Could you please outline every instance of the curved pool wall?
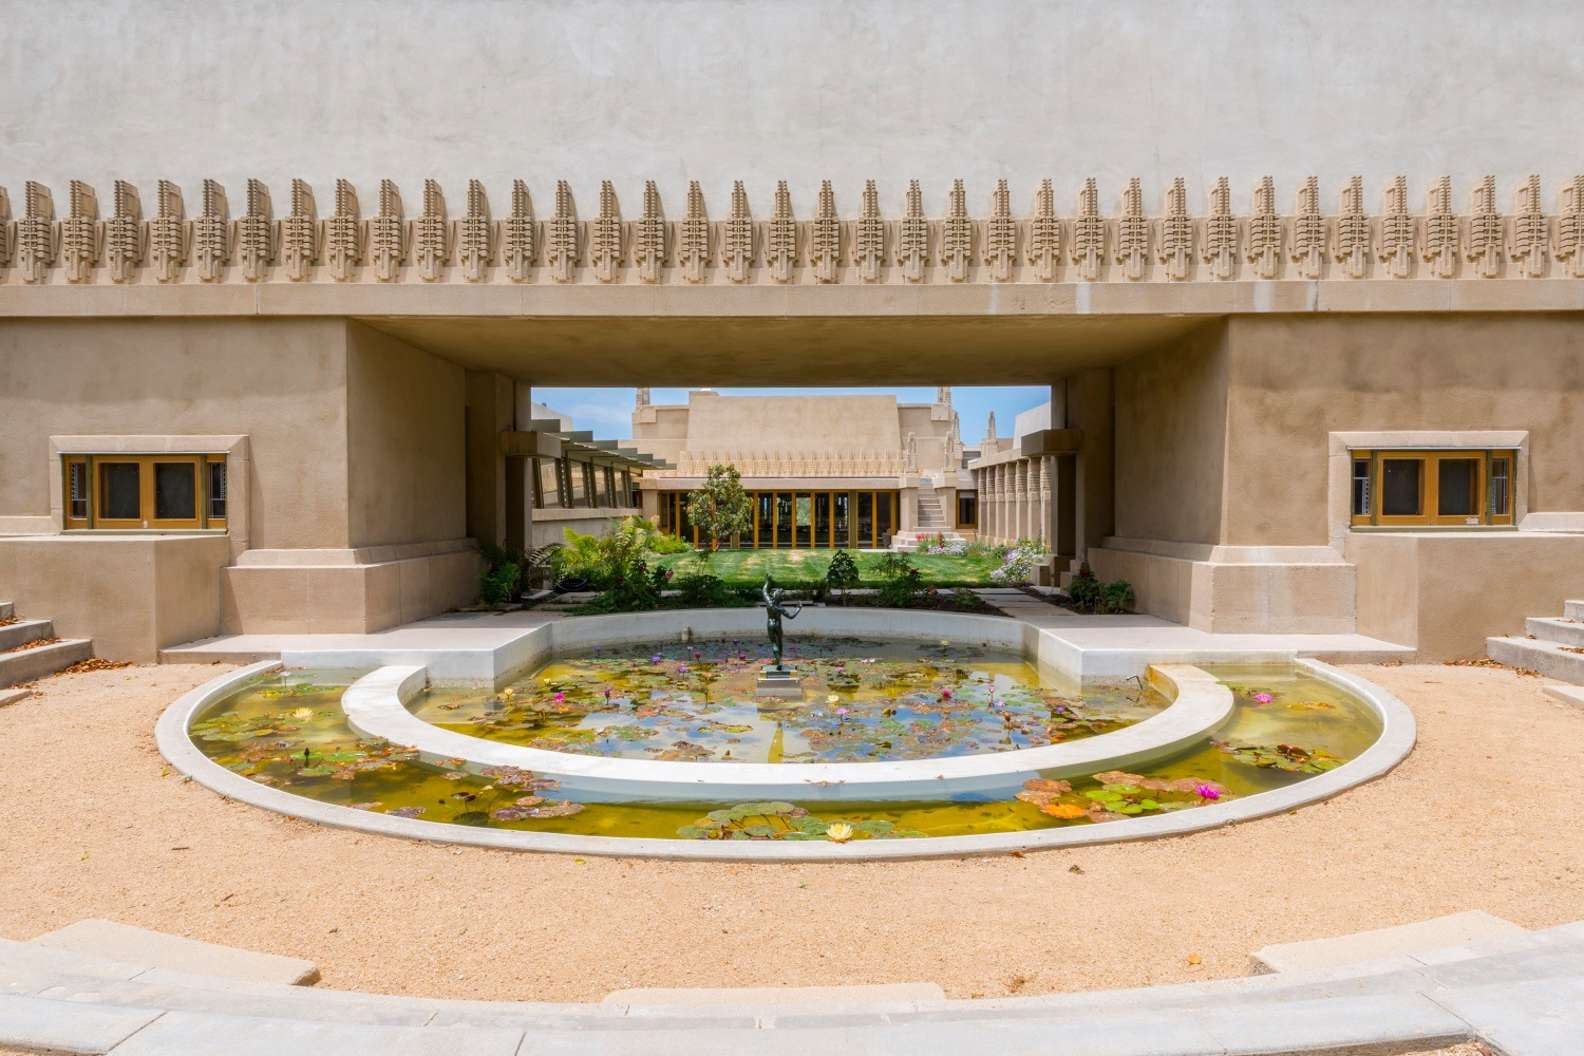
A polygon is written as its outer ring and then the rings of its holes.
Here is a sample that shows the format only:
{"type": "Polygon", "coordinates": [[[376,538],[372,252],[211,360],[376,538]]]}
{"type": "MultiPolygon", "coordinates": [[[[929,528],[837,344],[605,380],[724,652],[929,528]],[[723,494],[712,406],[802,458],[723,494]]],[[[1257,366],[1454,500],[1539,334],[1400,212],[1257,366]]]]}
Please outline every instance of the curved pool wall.
{"type": "Polygon", "coordinates": [[[1278,789],[1183,811],[1091,825],[972,835],[848,842],[716,841],[606,837],[461,826],[376,813],[316,801],[252,781],[212,761],[195,746],[187,733],[190,723],[209,706],[282,668],[280,661],[263,661],[222,675],[178,698],[161,716],[155,733],[160,751],[177,770],[224,797],[297,818],[331,826],[436,843],[552,853],[683,860],[721,860],[766,862],[891,860],[944,858],[1092,845],[1189,834],[1286,812],[1321,801],[1386,774],[1407,756],[1415,743],[1416,725],[1411,712],[1398,698],[1367,680],[1316,660],[1295,660],[1297,669],[1359,697],[1378,717],[1382,732],[1364,752],[1336,769],[1278,789]]]}
{"type": "Polygon", "coordinates": [[[341,705],[351,729],[362,735],[416,750],[422,762],[478,772],[491,767],[514,767],[555,779],[562,790],[580,797],[610,801],[713,802],[770,800],[875,802],[975,797],[1011,798],[1028,778],[1081,776],[1104,770],[1134,767],[1176,754],[1209,736],[1230,717],[1234,704],[1232,692],[1207,672],[1184,664],[1151,667],[1150,682],[1173,702],[1166,709],[1126,728],[1075,741],[1009,751],[911,760],[838,763],[762,763],[666,761],[574,754],[483,739],[438,727],[415,716],[406,705],[426,688],[426,669],[410,665],[383,667],[359,679],[344,692],[341,705]]]}
{"type": "MultiPolygon", "coordinates": [[[[763,608],[691,609],[568,618],[524,628],[507,642],[469,643],[469,631],[431,628],[426,631],[435,644],[410,648],[285,650],[280,659],[289,668],[368,669],[386,666],[423,666],[434,685],[474,685],[497,689],[559,655],[574,655],[602,648],[708,639],[741,639],[751,642],[764,642],[765,617],[763,608]]],[[[872,638],[902,641],[949,641],[956,645],[975,645],[1017,653],[1042,669],[1073,680],[1083,677],[1127,677],[1143,673],[1145,663],[1126,662],[1124,671],[1085,671],[1081,652],[1039,627],[1006,617],[911,611],[902,616],[895,610],[810,605],[786,629],[788,650],[795,650],[799,638],[872,638]]],[[[1213,660],[1237,660],[1239,655],[1215,655],[1213,660]]]]}

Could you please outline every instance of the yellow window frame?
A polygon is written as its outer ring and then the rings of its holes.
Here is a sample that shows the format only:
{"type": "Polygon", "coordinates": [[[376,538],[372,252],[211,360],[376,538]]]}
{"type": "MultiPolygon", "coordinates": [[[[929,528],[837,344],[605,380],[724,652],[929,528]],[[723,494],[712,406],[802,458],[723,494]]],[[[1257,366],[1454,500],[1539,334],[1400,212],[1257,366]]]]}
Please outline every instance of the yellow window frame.
{"type": "Polygon", "coordinates": [[[1517,451],[1509,449],[1407,449],[1351,450],[1348,454],[1348,500],[1351,525],[1386,527],[1462,527],[1509,526],[1513,524],[1517,470],[1517,451]],[[1388,515],[1383,512],[1385,468],[1387,461],[1410,461],[1419,463],[1419,513],[1388,515]],[[1440,514],[1440,472],[1441,462],[1471,461],[1475,467],[1475,514],[1440,514]],[[1369,511],[1362,514],[1355,512],[1352,506],[1354,462],[1368,459],[1369,511]],[[1505,461],[1507,486],[1503,510],[1490,510],[1490,488],[1493,466],[1496,461],[1505,461]]]}
{"type": "MultiPolygon", "coordinates": [[[[68,530],[177,530],[226,529],[227,517],[210,517],[209,467],[216,464],[226,466],[226,456],[222,454],[123,454],[62,455],[63,527],[68,530]],[[155,516],[156,504],[155,490],[157,466],[173,464],[187,466],[194,476],[194,516],[186,518],[159,518],[155,516]],[[110,518],[103,515],[106,467],[130,463],[138,467],[138,516],[134,518],[110,518]],[[84,517],[73,516],[72,469],[79,466],[87,482],[87,511],[84,517]]],[[[226,495],[229,510],[229,486],[226,495]]]]}

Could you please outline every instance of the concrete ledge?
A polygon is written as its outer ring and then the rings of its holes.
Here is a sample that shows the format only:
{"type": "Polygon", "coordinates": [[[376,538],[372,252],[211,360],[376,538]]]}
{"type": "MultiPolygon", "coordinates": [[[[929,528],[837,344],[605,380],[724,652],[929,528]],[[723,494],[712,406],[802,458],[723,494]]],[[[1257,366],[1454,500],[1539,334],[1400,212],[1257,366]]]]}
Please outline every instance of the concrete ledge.
{"type": "Polygon", "coordinates": [[[1091,845],[1182,835],[1287,812],[1387,774],[1411,751],[1416,736],[1413,714],[1395,696],[1365,680],[1314,660],[1300,660],[1297,665],[1316,677],[1361,697],[1382,720],[1382,735],[1358,757],[1336,769],[1281,789],[1165,815],[1092,825],[978,835],[850,842],[727,842],[585,836],[479,828],[388,816],[315,801],[248,780],[211,761],[193,745],[186,731],[194,716],[212,703],[282,666],[270,660],[228,673],[185,694],[164,711],[156,727],[156,740],[162,754],[176,769],[223,796],[294,817],[342,828],[440,843],[541,852],[679,860],[848,861],[944,858],[1091,845]]]}
{"type": "Polygon", "coordinates": [[[799,1056],[811,1052],[924,1055],[977,1051],[1105,1053],[1109,1056],[1290,1056],[1301,1053],[1389,1056],[1478,1038],[1510,1056],[1574,1053],[1584,1022],[1584,923],[1475,942],[1416,964],[1394,960],[1199,983],[992,999],[945,1000],[931,984],[755,990],[661,990],[617,992],[598,1004],[440,1000],[259,984],[240,989],[224,979],[153,972],[0,940],[0,973],[10,992],[0,997],[0,1045],[125,1056],[266,1056],[287,1052],[333,1052],[340,1056],[448,1056],[452,1053],[582,1056],[685,1052],[692,1056],[799,1056]]]}
{"type": "MultiPolygon", "coordinates": [[[[1543,688],[1546,696],[1561,703],[1584,710],[1584,686],[1547,685],[1543,688]]],[[[0,699],[1,704],[4,699],[0,699]]]]}
{"type": "Polygon", "coordinates": [[[1406,957],[1419,963],[1437,963],[1445,958],[1444,951],[1474,942],[1525,934],[1527,929],[1482,911],[1469,911],[1398,926],[1355,933],[1343,936],[1269,945],[1254,952],[1251,957],[1254,971],[1262,973],[1326,969],[1348,964],[1397,957],[1406,957]]]}
{"type": "Polygon", "coordinates": [[[311,961],[217,945],[101,919],[85,919],[30,940],[33,944],[138,965],[254,982],[288,985],[308,985],[319,980],[319,971],[311,961]]]}
{"type": "Polygon", "coordinates": [[[556,779],[566,792],[616,800],[718,802],[783,799],[799,802],[905,800],[973,795],[1013,795],[1026,779],[1040,775],[1062,777],[1136,766],[1177,752],[1204,739],[1229,718],[1234,704],[1231,692],[1206,672],[1190,666],[1169,665],[1151,669],[1151,681],[1176,699],[1163,711],[1124,729],[1076,741],[1006,752],[905,761],[822,764],[774,764],[715,762],[675,762],[572,754],[482,739],[439,728],[414,716],[405,706],[427,683],[423,667],[387,666],[359,679],[343,694],[342,705],[349,725],[359,734],[417,750],[424,762],[479,770],[506,765],[556,779]]]}
{"type": "Polygon", "coordinates": [[[92,640],[67,638],[52,644],[0,654],[0,688],[35,680],[55,673],[77,662],[91,658],[94,651],[92,640]]]}

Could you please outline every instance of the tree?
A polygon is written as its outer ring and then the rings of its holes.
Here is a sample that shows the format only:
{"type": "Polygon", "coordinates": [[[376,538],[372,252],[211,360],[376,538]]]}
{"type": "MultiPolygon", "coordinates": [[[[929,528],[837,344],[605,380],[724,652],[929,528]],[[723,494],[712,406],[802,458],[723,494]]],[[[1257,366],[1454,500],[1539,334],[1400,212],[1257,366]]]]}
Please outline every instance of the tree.
{"type": "Polygon", "coordinates": [[[745,531],[751,526],[752,510],[751,500],[741,484],[741,474],[734,465],[716,463],[710,467],[702,486],[689,493],[687,500],[687,515],[690,523],[709,539],[709,553],[717,551],[722,540],[745,531]]]}

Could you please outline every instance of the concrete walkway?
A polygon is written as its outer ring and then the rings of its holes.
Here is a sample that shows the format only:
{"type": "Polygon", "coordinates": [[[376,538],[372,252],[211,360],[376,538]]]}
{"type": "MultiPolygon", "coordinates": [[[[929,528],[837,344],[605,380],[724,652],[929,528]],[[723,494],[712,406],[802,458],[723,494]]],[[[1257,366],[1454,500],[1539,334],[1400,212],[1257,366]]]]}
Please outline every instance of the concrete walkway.
{"type": "Polygon", "coordinates": [[[627,999],[596,1004],[494,1003],[397,997],[261,983],[111,960],[36,944],[0,940],[0,1047],[122,1056],[274,1056],[286,1052],[332,1052],[340,1056],[507,1056],[807,1054],[1041,1053],[1082,1053],[1088,1056],[1216,1056],[1303,1053],[1386,1054],[1480,1039],[1507,1056],[1576,1056],[1584,1033],[1584,922],[1540,931],[1326,969],[1151,988],[984,1000],[939,1000],[922,987],[891,993],[832,992],[828,1000],[780,999],[766,991],[712,992],[706,1002],[679,995],[674,1003],[627,999]]]}
{"type": "MultiPolygon", "coordinates": [[[[1079,615],[1012,588],[988,588],[976,592],[1008,616],[1045,630],[1060,640],[1068,672],[1082,678],[1124,678],[1140,674],[1149,663],[1200,663],[1286,660],[1311,658],[1343,663],[1363,663],[1413,658],[1412,648],[1357,634],[1220,634],[1205,632],[1146,615],[1079,615]]],[[[370,667],[409,661],[420,652],[501,653],[531,629],[566,618],[565,613],[536,609],[505,613],[454,613],[371,634],[249,634],[218,637],[162,650],[160,656],[166,663],[247,663],[297,654],[319,658],[340,653],[346,666],[370,667]]]]}

